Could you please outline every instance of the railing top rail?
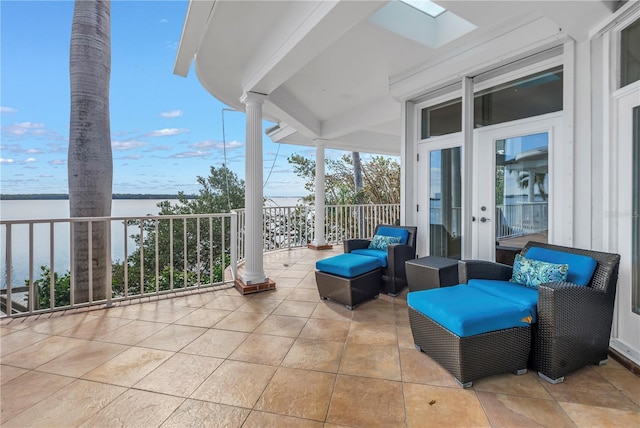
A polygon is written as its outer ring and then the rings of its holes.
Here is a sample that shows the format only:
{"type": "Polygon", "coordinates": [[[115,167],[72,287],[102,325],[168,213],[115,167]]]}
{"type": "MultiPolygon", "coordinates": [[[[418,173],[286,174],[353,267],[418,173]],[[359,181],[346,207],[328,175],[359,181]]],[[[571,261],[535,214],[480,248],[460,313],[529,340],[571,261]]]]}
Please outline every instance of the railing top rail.
{"type": "Polygon", "coordinates": [[[114,221],[147,220],[162,219],[160,220],[175,219],[212,218],[228,218],[232,216],[232,213],[212,213],[210,214],[192,214],[170,215],[157,215],[135,216],[124,216],[84,217],[56,218],[57,219],[22,219],[0,220],[0,225],[16,224],[43,223],[66,223],[83,222],[114,221]]]}
{"type": "MultiPolygon", "coordinates": [[[[325,205],[325,208],[346,207],[392,207],[399,206],[399,203],[391,203],[387,204],[341,204],[325,205]]],[[[286,205],[270,206],[266,206],[262,209],[275,209],[290,208],[309,207],[313,207],[316,205],[313,203],[307,203],[309,204],[286,205]]],[[[245,211],[245,208],[239,208],[231,211],[238,212],[245,211]]]]}

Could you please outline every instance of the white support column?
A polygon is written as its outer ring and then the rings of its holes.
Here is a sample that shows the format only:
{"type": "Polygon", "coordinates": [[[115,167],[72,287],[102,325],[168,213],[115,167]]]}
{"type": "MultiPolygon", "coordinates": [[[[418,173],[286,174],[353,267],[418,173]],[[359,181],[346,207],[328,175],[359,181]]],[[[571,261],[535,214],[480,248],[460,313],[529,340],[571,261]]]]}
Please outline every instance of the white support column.
{"type": "Polygon", "coordinates": [[[318,139],[314,141],[316,148],[315,186],[315,237],[311,247],[320,248],[327,245],[324,232],[325,227],[325,141],[318,139]]]}
{"type": "Polygon", "coordinates": [[[241,278],[244,285],[248,286],[268,282],[263,267],[263,160],[262,133],[262,104],[267,99],[265,95],[247,92],[239,99],[245,105],[246,113],[246,154],[245,181],[246,185],[245,198],[245,236],[246,242],[244,272],[241,278]]]}

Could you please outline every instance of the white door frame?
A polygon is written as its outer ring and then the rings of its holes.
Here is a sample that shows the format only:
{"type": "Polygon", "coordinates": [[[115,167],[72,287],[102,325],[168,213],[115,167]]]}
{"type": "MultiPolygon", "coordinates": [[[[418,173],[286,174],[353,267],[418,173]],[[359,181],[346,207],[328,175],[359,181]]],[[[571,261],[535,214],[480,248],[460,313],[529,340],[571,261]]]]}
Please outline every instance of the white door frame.
{"type": "Polygon", "coordinates": [[[549,242],[554,242],[555,233],[554,219],[560,218],[555,212],[558,189],[562,187],[557,183],[562,174],[556,172],[562,163],[558,158],[558,148],[562,145],[563,116],[562,112],[548,114],[476,129],[474,133],[474,159],[473,166],[474,174],[473,187],[472,216],[476,219],[472,224],[472,258],[477,259],[495,261],[495,141],[499,140],[545,132],[549,134],[548,158],[549,180],[549,242]],[[488,220],[484,222],[480,221],[484,216],[488,220]],[[486,207],[485,211],[480,210],[482,206],[486,207]]]}
{"type": "Polygon", "coordinates": [[[613,106],[615,122],[612,131],[611,147],[616,165],[615,177],[617,184],[613,197],[614,203],[613,209],[607,217],[612,231],[614,251],[619,253],[621,257],[616,298],[616,312],[614,323],[612,345],[617,349],[636,362],[640,364],[640,315],[633,312],[632,307],[632,240],[632,218],[640,214],[632,212],[632,194],[639,189],[633,189],[630,180],[632,176],[632,140],[633,126],[631,113],[633,108],[640,105],[640,80],[618,91],[614,95],[613,106]]]}
{"type": "Polygon", "coordinates": [[[417,219],[418,230],[417,235],[417,254],[421,257],[430,255],[428,242],[430,242],[430,191],[431,187],[430,170],[430,152],[432,151],[445,149],[462,146],[462,136],[460,132],[439,137],[433,137],[418,143],[418,152],[420,163],[417,169],[417,188],[419,209],[417,219]]]}

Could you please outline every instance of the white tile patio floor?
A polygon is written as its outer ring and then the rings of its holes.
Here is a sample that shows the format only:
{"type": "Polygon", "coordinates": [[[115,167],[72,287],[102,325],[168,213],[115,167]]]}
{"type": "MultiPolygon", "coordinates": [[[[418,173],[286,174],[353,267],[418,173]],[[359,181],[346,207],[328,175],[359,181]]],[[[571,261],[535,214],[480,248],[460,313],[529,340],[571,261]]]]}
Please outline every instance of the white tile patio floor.
{"type": "Polygon", "coordinates": [[[640,426],[640,379],[613,360],[603,367],[587,367],[567,376],[564,384],[550,385],[531,373],[521,376],[506,374],[476,381],[471,389],[462,390],[448,373],[413,346],[406,305],[406,291],[396,299],[385,295],[349,311],[342,305],[319,300],[313,271],[315,261],[341,251],[337,250],[319,252],[303,249],[265,254],[265,271],[277,284],[277,290],[243,297],[232,288],[161,300],[36,319],[3,320],[0,327],[1,381],[1,425],[6,428],[34,426],[51,427],[159,427],[323,427],[351,426],[418,427],[510,427],[533,426],[566,427],[640,426]]]}

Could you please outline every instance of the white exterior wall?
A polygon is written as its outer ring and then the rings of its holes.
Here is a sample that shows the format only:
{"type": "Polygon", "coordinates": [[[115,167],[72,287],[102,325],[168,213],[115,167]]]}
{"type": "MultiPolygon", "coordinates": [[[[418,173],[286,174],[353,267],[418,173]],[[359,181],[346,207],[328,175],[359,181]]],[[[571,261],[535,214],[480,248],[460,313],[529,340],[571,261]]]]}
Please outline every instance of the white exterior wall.
{"type": "Polygon", "coordinates": [[[608,154],[608,149],[605,145],[605,130],[603,118],[603,111],[607,97],[604,92],[608,89],[608,85],[604,82],[604,69],[605,59],[603,55],[602,39],[590,41],[590,67],[591,77],[589,90],[591,95],[589,122],[591,126],[591,144],[592,154],[590,162],[591,174],[589,178],[591,189],[591,245],[595,248],[606,248],[604,236],[604,198],[607,193],[604,188],[605,183],[604,174],[604,162],[608,154]]]}
{"type": "Polygon", "coordinates": [[[594,214],[592,199],[594,193],[592,175],[602,175],[601,155],[593,157],[594,149],[591,126],[591,107],[592,103],[591,96],[591,80],[590,41],[579,42],[575,43],[573,51],[575,68],[574,67],[573,92],[574,96],[573,109],[573,136],[574,142],[573,147],[574,163],[573,167],[574,175],[573,183],[574,189],[574,211],[572,215],[574,227],[573,236],[573,245],[582,248],[593,248],[594,244],[592,236],[592,218],[594,214]]]}
{"type": "MultiPolygon", "coordinates": [[[[613,96],[615,89],[612,84],[618,71],[616,52],[610,52],[616,49],[614,35],[606,33],[578,41],[561,34],[553,35],[549,28],[542,25],[539,40],[529,40],[524,49],[519,28],[466,53],[420,68],[418,72],[392,79],[391,92],[405,100],[402,121],[405,127],[403,131],[403,206],[406,210],[405,223],[417,223],[418,215],[429,215],[423,212],[415,213],[415,206],[421,199],[417,193],[419,168],[429,168],[429,162],[415,163],[420,118],[415,111],[415,105],[412,101],[468,76],[473,76],[555,46],[563,46],[562,61],[564,73],[562,137],[551,150],[549,159],[555,203],[549,207],[550,243],[611,252],[625,253],[622,248],[630,244],[619,235],[617,216],[619,194],[629,193],[629,180],[619,176],[617,163],[627,155],[618,153],[618,145],[615,140],[617,120],[613,96]]],[[[637,362],[640,350],[627,346],[630,342],[621,336],[640,329],[640,318],[629,313],[629,296],[619,296],[612,331],[612,346],[637,362]]],[[[630,291],[628,272],[621,272],[618,290],[630,291]]],[[[620,268],[629,270],[628,264],[622,263],[620,268]]],[[[459,96],[458,92],[450,98],[459,96]]]]}
{"type": "Polygon", "coordinates": [[[418,199],[416,186],[417,164],[417,140],[415,119],[416,115],[415,110],[415,105],[412,101],[401,102],[401,122],[403,126],[401,133],[401,225],[417,225],[417,214],[416,207],[418,199]]]}

